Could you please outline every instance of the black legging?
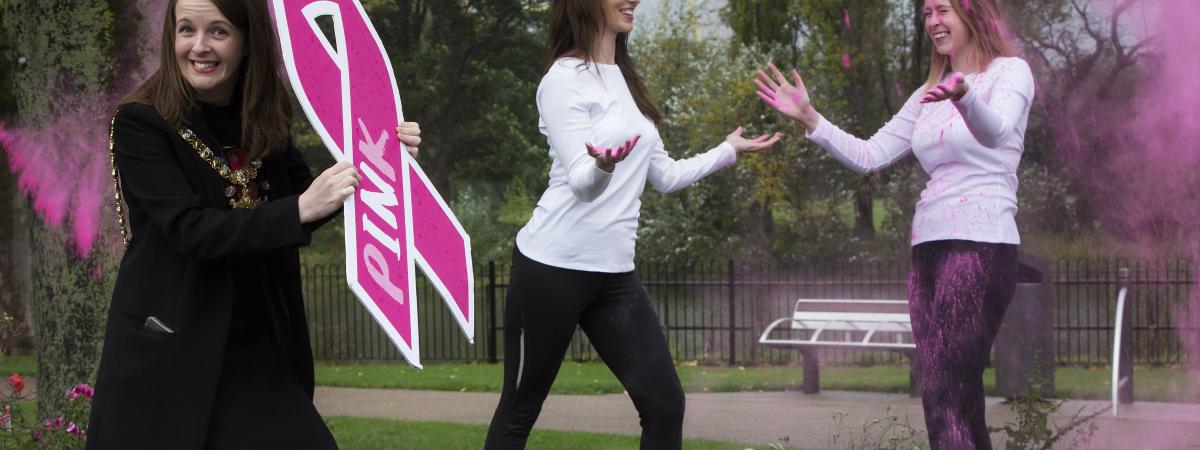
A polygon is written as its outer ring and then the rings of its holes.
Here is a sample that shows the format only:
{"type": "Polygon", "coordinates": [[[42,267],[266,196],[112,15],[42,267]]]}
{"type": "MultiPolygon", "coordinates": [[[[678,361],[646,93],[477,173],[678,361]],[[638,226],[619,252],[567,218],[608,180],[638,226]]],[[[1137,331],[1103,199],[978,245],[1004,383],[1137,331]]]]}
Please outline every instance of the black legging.
{"type": "Polygon", "coordinates": [[[677,449],[681,447],[684,410],[684,395],[660,325],[645,288],[634,272],[614,274],[563,269],[539,263],[515,251],[505,313],[505,367],[503,391],[486,439],[485,449],[523,448],[556,376],[577,324],[584,330],[595,349],[627,390],[641,417],[641,449],[677,449]]]}
{"type": "Polygon", "coordinates": [[[990,350],[1015,289],[1017,266],[1017,246],[1008,244],[993,244],[956,240],[924,242],[913,247],[909,283],[909,305],[921,375],[922,398],[925,420],[932,449],[992,449],[985,421],[984,394],[982,375],[990,357],[990,350]]]}

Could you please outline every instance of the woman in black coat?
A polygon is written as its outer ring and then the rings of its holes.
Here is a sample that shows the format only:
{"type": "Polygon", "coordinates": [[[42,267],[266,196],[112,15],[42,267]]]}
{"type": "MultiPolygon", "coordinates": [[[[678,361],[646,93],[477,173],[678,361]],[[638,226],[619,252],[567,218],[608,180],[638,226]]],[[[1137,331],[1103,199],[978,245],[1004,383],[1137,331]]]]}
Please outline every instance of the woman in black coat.
{"type": "MultiPolygon", "coordinates": [[[[285,448],[336,448],[334,440],[312,404],[314,384],[312,358],[301,294],[298,248],[308,243],[312,232],[335,213],[358,184],[359,174],[346,162],[336,164],[314,179],[289,137],[291,103],[279,74],[280,60],[265,0],[170,0],[166,10],[160,69],[119,106],[110,129],[114,168],[120,172],[118,192],[128,205],[129,237],[114,289],[86,446],[94,449],[285,448]]],[[[406,122],[397,132],[413,153],[420,140],[417,125],[406,122]]]]}

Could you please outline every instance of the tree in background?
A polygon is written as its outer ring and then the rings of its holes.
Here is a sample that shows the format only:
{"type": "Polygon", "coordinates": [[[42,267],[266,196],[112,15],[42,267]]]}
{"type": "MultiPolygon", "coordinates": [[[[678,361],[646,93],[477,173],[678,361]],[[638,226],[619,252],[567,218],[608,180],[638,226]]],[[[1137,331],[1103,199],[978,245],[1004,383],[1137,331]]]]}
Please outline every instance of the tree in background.
{"type": "MultiPolygon", "coordinates": [[[[476,260],[507,259],[516,230],[527,221],[537,194],[546,186],[545,175],[549,161],[544,138],[538,133],[535,94],[542,72],[547,5],[545,1],[521,0],[479,0],[457,1],[421,0],[365,0],[363,4],[391,57],[407,120],[420,121],[424,137],[418,161],[471,235],[476,260]]],[[[298,116],[299,141],[310,161],[326,164],[330,161],[316,136],[302,131],[308,128],[305,118],[298,116]]],[[[341,255],[340,237],[328,230],[318,237],[320,253],[341,255]]],[[[316,251],[308,251],[306,261],[313,261],[316,251]]],[[[341,262],[335,257],[319,261],[341,262]]]]}
{"type": "Polygon", "coordinates": [[[1120,213],[1108,207],[1114,177],[1102,163],[1127,150],[1116,146],[1118,129],[1100,124],[1120,123],[1138,90],[1138,82],[1156,71],[1157,56],[1145,21],[1148,2],[1141,0],[1098,2],[1083,0],[1048,0],[1036,2],[1011,2],[1006,5],[1011,24],[1022,45],[1023,55],[1038,76],[1038,92],[1031,112],[1023,165],[1039,178],[1036,184],[1027,184],[1022,177],[1022,191],[1031,188],[1022,198],[1020,220],[1041,229],[1060,232],[1096,229],[1100,225],[1129,237],[1135,232],[1144,232],[1155,227],[1130,230],[1120,213]]]}
{"type": "MultiPolygon", "coordinates": [[[[97,201],[111,198],[111,177],[105,184],[103,176],[96,177],[89,188],[100,192],[65,191],[74,187],[69,181],[96,172],[105,176],[108,171],[94,165],[107,160],[107,120],[112,114],[106,91],[114,71],[113,15],[107,1],[8,1],[5,5],[4,19],[13,54],[27,59],[12,75],[17,124],[24,138],[22,154],[9,148],[10,161],[23,160],[13,167],[22,172],[23,187],[39,211],[32,227],[32,306],[40,391],[61,393],[81,382],[92,382],[99,357],[103,327],[119,252],[113,207],[82,203],[92,193],[97,201]],[[90,245],[79,239],[76,227],[89,227],[88,217],[97,218],[103,231],[90,245]],[[45,183],[60,183],[59,193],[47,188],[40,191],[23,183],[40,176],[45,183]]],[[[59,395],[38,396],[39,414],[52,416],[63,410],[66,401],[59,395]]]]}
{"type": "MultiPolygon", "coordinates": [[[[31,291],[31,252],[28,247],[30,238],[25,201],[18,188],[16,176],[9,169],[7,157],[0,157],[0,317],[9,316],[15,332],[12,336],[0,336],[11,342],[0,342],[0,348],[7,348],[9,352],[22,354],[32,351],[32,322],[28,299],[31,291]]],[[[15,115],[15,91],[12,87],[12,74],[24,63],[15,54],[4,26],[4,0],[0,0],[0,124],[11,123],[15,115]]]]}
{"type": "MultiPolygon", "coordinates": [[[[729,0],[722,15],[739,43],[761,49],[780,65],[797,68],[805,78],[824,114],[848,131],[864,137],[874,133],[896,111],[915,88],[912,66],[922,61],[911,56],[914,38],[909,2],[883,1],[774,2],[770,0],[729,0]],[[776,27],[777,33],[762,32],[763,27],[776,27]]],[[[779,148],[787,163],[780,172],[778,200],[763,216],[764,230],[776,229],[772,221],[780,221],[779,233],[767,233],[779,240],[772,246],[776,257],[785,260],[820,259],[837,256],[883,256],[878,244],[908,236],[906,219],[912,215],[897,205],[911,195],[905,186],[913,181],[915,165],[908,161],[876,175],[857,176],[803,138],[803,130],[770,114],[764,119],[774,126],[787,127],[793,138],[779,148]],[[884,207],[887,219],[875,220],[878,207],[884,207]],[[875,238],[876,222],[882,222],[883,237],[875,238]],[[843,224],[849,216],[849,231],[843,224]]],[[[755,67],[762,67],[766,61],[757,61],[755,67]]]]}

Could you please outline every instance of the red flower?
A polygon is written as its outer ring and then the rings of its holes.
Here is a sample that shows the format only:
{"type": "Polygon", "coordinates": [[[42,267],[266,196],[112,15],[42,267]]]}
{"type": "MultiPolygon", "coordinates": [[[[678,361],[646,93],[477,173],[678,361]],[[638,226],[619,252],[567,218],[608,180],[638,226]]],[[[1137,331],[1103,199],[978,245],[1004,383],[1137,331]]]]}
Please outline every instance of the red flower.
{"type": "Polygon", "coordinates": [[[23,377],[15,373],[9,377],[8,381],[12,389],[18,394],[19,394],[23,391],[25,383],[23,377]]]}

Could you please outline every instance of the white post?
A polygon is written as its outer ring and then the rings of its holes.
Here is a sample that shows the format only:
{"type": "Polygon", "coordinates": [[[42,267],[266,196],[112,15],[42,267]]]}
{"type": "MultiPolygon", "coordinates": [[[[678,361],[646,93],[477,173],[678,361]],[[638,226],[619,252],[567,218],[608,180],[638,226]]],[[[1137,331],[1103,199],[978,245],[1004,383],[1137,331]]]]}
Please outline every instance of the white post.
{"type": "Polygon", "coordinates": [[[1122,381],[1119,377],[1120,364],[1121,362],[1120,353],[1122,336],[1121,334],[1127,288],[1121,288],[1118,295],[1117,304],[1115,314],[1116,318],[1112,362],[1113,360],[1112,384],[1112,415],[1117,417],[1118,411],[1118,394],[1120,385],[1122,381]]]}

